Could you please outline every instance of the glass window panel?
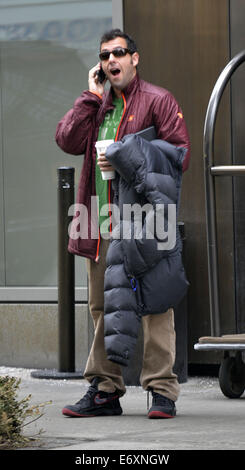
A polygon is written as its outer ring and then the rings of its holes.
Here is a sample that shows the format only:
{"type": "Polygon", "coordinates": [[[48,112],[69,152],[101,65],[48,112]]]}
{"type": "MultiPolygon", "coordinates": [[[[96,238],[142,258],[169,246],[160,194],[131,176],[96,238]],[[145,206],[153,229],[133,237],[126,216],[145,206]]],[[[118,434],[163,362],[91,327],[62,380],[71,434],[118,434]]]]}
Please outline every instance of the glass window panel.
{"type": "MultiPolygon", "coordinates": [[[[43,1],[35,5],[34,1],[17,2],[0,0],[1,106],[2,147],[3,151],[2,160],[4,185],[0,197],[0,213],[4,210],[5,217],[4,224],[0,224],[0,283],[6,276],[6,286],[55,286],[57,282],[57,167],[65,165],[74,166],[77,185],[84,157],[67,155],[58,148],[54,139],[55,130],[59,120],[72,105],[77,96],[87,87],[88,71],[98,60],[98,45],[101,34],[112,26],[112,1],[106,1],[43,1]],[[5,226],[5,254],[3,250],[4,228],[5,226]]],[[[77,285],[86,285],[86,271],[83,259],[76,259],[77,285]]]]}

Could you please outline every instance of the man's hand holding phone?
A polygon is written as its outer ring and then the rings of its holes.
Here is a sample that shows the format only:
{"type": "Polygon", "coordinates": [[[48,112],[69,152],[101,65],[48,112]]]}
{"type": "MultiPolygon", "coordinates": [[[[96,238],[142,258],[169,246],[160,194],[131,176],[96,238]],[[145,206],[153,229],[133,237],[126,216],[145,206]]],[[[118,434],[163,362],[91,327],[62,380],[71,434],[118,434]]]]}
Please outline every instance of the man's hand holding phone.
{"type": "Polygon", "coordinates": [[[89,71],[88,81],[89,89],[90,91],[102,95],[104,91],[104,87],[107,79],[105,75],[105,79],[101,84],[101,81],[100,80],[104,78],[102,77],[101,79],[101,72],[100,72],[101,68],[101,63],[99,62],[98,64],[89,71]],[[100,75],[99,76],[99,71],[100,73],[100,75]]]}

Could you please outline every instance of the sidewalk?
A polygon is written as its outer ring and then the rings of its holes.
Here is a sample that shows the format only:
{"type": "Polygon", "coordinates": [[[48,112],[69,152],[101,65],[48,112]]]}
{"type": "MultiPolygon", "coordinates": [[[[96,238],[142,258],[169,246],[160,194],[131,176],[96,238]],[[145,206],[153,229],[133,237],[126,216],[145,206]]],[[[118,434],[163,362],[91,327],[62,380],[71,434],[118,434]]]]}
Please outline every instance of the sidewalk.
{"type": "Polygon", "coordinates": [[[245,395],[239,399],[232,400],[224,397],[220,389],[218,379],[214,378],[190,377],[187,383],[181,384],[181,394],[176,404],[177,408],[177,418],[165,420],[151,420],[147,418],[147,394],[139,387],[127,387],[127,393],[121,400],[123,415],[119,417],[75,418],[64,417],[61,413],[62,407],[66,404],[73,404],[86,392],[87,384],[84,380],[55,380],[37,379],[30,376],[30,370],[5,367],[0,367],[0,375],[9,375],[21,378],[20,391],[20,398],[32,394],[31,404],[37,404],[52,400],[51,404],[47,405],[44,411],[44,416],[26,427],[25,434],[29,436],[36,434],[41,428],[44,432],[39,440],[32,445],[31,449],[56,450],[162,450],[245,450],[244,426],[245,406],[245,395]]]}

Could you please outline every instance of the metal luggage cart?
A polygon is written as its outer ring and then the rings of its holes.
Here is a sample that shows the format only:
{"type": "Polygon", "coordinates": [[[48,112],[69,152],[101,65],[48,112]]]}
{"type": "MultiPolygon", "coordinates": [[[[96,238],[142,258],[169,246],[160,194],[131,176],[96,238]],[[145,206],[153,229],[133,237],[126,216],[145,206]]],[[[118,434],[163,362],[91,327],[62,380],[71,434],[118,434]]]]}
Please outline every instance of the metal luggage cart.
{"type": "Polygon", "coordinates": [[[221,390],[226,397],[233,398],[239,398],[243,393],[245,389],[245,334],[226,335],[220,336],[219,284],[218,279],[217,240],[216,214],[214,190],[214,176],[245,176],[245,165],[217,166],[213,166],[214,142],[214,132],[217,113],[219,104],[225,88],[232,75],[235,71],[245,60],[245,50],[237,54],[227,65],[221,73],[215,85],[211,95],[207,110],[204,127],[203,148],[205,180],[206,213],[207,235],[208,270],[210,305],[211,336],[199,338],[199,342],[193,346],[196,351],[203,351],[218,350],[224,352],[219,371],[219,382],[221,390]]]}

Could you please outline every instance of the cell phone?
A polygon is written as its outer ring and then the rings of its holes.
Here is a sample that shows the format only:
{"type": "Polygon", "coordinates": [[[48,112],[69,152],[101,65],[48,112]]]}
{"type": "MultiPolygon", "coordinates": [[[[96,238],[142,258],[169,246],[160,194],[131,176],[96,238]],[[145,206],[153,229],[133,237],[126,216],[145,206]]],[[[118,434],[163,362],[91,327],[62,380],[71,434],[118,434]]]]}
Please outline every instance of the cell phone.
{"type": "Polygon", "coordinates": [[[99,83],[103,83],[106,79],[106,76],[102,68],[102,66],[100,66],[100,70],[97,73],[99,83]]]}

